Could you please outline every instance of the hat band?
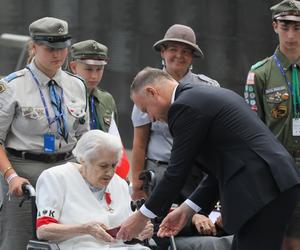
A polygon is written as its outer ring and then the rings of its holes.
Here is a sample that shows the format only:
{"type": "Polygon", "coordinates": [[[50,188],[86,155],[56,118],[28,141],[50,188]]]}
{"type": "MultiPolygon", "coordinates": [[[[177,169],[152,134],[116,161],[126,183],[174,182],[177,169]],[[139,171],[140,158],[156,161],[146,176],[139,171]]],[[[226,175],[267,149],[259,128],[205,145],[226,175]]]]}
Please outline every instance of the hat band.
{"type": "Polygon", "coordinates": [[[281,12],[273,16],[274,19],[277,19],[278,17],[289,16],[300,16],[300,11],[284,11],[286,12],[281,12]]]}
{"type": "Polygon", "coordinates": [[[33,36],[32,39],[36,41],[46,41],[51,43],[62,42],[66,41],[71,39],[71,36],[67,35],[69,36],[45,36],[35,35],[37,36],[33,36]]]}

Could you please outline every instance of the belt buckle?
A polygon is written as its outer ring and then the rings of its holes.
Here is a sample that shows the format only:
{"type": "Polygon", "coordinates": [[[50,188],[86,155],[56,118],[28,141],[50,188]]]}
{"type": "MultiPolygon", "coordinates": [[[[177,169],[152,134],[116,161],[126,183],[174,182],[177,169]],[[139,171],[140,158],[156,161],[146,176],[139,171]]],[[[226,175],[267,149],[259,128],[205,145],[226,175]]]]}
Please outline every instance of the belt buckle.
{"type": "Polygon", "coordinates": [[[44,161],[48,163],[55,163],[57,159],[56,154],[47,154],[49,155],[45,155],[44,161]]]}

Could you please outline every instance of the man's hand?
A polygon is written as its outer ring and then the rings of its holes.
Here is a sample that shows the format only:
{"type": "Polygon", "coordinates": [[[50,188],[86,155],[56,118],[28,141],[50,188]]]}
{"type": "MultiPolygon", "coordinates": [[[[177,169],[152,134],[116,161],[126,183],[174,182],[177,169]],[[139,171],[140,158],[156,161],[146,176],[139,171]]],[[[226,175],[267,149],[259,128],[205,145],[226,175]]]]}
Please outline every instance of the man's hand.
{"type": "Polygon", "coordinates": [[[211,235],[215,236],[216,234],[216,228],[215,226],[209,218],[203,215],[199,214],[194,214],[192,220],[193,226],[194,224],[196,228],[199,233],[199,234],[204,235],[211,235]]]}
{"type": "Polygon", "coordinates": [[[118,233],[116,238],[119,239],[126,241],[129,241],[133,239],[134,238],[138,237],[138,235],[142,232],[146,225],[149,219],[145,216],[139,211],[137,211],[133,214],[122,223],[120,231],[118,233]]]}
{"type": "Polygon", "coordinates": [[[187,205],[188,204],[182,203],[180,206],[166,216],[164,220],[162,222],[160,226],[159,230],[157,234],[160,237],[168,237],[177,235],[182,229],[185,225],[189,218],[191,216],[196,212],[187,205]]]}
{"type": "Polygon", "coordinates": [[[11,195],[19,197],[23,195],[22,186],[25,182],[26,183],[30,184],[28,180],[19,176],[15,176],[11,181],[9,185],[9,192],[11,195]]]}

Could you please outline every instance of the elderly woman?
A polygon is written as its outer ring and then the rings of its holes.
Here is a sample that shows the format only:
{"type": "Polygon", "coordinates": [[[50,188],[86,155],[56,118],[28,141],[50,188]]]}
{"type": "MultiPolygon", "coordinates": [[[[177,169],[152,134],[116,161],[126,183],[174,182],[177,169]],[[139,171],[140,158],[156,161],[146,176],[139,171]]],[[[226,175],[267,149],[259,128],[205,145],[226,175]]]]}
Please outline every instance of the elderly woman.
{"type": "MultiPolygon", "coordinates": [[[[130,203],[131,199],[129,193],[128,184],[121,178],[115,174],[115,168],[121,156],[122,149],[122,145],[119,138],[99,130],[91,130],[83,135],[72,152],[79,163],[68,163],[54,167],[43,172],[39,178],[36,186],[37,198],[36,202],[38,210],[37,223],[37,235],[39,239],[54,241],[59,242],[60,249],[132,249],[148,249],[138,244],[132,245],[127,245],[120,241],[115,240],[113,237],[116,232],[116,228],[131,214],[130,203]]],[[[153,227],[150,221],[138,238],[141,240],[152,237],[153,227]]]]}

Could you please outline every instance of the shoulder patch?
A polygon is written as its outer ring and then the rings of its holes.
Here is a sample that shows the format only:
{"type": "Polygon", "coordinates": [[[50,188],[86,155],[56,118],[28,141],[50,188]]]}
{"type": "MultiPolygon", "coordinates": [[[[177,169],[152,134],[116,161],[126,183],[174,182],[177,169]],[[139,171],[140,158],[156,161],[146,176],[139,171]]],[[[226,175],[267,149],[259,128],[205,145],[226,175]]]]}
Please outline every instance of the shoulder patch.
{"type": "Polygon", "coordinates": [[[3,78],[3,79],[5,82],[9,82],[15,79],[24,75],[25,73],[25,71],[23,70],[19,70],[21,71],[17,71],[10,74],[3,78]]]}
{"type": "Polygon", "coordinates": [[[217,81],[210,78],[202,74],[198,74],[197,76],[199,80],[203,81],[207,83],[212,86],[219,86],[219,83],[217,81]]]}
{"type": "Polygon", "coordinates": [[[73,74],[68,71],[63,71],[66,73],[71,76],[75,77],[82,81],[84,84],[85,82],[85,80],[81,77],[77,75],[73,74]]]}
{"type": "Polygon", "coordinates": [[[268,57],[258,62],[251,66],[251,70],[254,70],[264,65],[270,58],[268,57]]]}

